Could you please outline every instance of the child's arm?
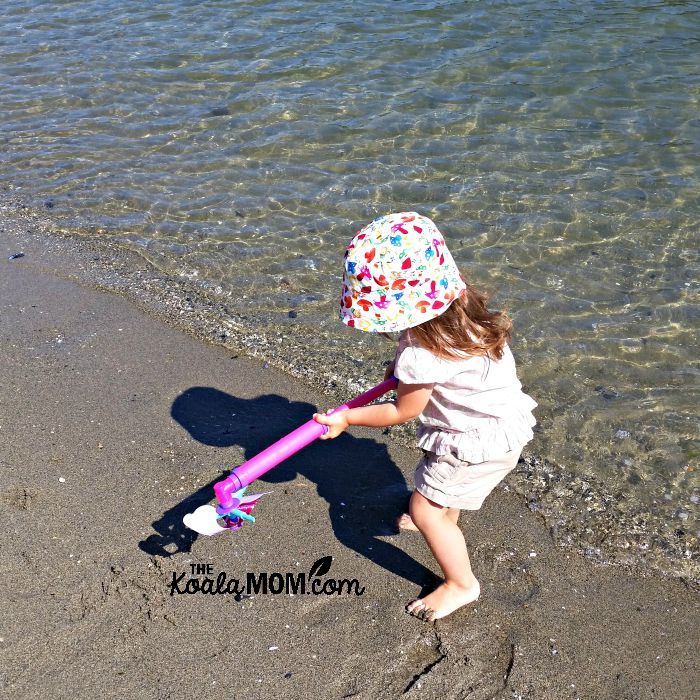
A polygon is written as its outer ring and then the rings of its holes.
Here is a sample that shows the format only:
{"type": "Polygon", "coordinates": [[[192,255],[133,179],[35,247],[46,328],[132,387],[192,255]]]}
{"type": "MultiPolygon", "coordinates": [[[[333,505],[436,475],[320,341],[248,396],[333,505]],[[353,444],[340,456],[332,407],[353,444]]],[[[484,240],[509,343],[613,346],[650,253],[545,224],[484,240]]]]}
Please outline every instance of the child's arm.
{"type": "Polygon", "coordinates": [[[407,422],[417,417],[423,410],[429,401],[433,388],[433,384],[404,384],[400,382],[397,389],[397,397],[395,401],[340,411],[331,415],[315,413],[313,417],[317,422],[329,426],[329,431],[319,439],[331,439],[336,437],[351,425],[357,425],[371,427],[384,427],[407,422]]]}

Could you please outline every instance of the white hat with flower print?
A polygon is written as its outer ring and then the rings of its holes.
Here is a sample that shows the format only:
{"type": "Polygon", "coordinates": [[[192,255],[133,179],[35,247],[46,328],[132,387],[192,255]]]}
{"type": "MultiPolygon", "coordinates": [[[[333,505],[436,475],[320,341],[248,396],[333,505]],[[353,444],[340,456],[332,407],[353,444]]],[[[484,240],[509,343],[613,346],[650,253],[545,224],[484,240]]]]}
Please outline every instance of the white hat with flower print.
{"type": "Polygon", "coordinates": [[[345,255],[340,311],[341,320],[347,325],[368,332],[394,332],[413,327],[444,313],[452,302],[465,291],[466,286],[438,228],[430,219],[414,212],[402,212],[380,217],[359,231],[348,245],[345,255]]]}

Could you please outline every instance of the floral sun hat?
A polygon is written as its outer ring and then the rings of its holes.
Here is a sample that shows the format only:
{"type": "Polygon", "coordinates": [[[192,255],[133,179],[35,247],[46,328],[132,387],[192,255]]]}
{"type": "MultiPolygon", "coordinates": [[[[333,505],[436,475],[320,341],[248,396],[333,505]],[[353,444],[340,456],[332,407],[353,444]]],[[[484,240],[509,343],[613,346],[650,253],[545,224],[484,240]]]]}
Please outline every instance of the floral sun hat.
{"type": "Polygon", "coordinates": [[[347,325],[368,332],[397,332],[416,326],[442,314],[456,298],[464,292],[466,286],[438,228],[430,219],[414,212],[393,213],[378,218],[358,232],[347,247],[344,260],[344,271],[340,309],[341,320],[347,325]]]}

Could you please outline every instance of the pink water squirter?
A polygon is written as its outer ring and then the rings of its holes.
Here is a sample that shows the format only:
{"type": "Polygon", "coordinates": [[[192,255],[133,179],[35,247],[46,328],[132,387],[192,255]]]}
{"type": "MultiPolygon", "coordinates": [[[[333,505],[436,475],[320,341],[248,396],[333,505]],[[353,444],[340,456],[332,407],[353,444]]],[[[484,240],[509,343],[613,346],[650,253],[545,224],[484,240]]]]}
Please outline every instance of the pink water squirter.
{"type": "MultiPolygon", "coordinates": [[[[229,476],[214,485],[214,492],[218,503],[216,514],[220,517],[226,516],[241,503],[239,492],[267,472],[327,432],[329,428],[311,419],[258,454],[232,470],[229,476]]],[[[393,376],[328,413],[332,413],[366,405],[398,386],[398,380],[393,376]]]]}

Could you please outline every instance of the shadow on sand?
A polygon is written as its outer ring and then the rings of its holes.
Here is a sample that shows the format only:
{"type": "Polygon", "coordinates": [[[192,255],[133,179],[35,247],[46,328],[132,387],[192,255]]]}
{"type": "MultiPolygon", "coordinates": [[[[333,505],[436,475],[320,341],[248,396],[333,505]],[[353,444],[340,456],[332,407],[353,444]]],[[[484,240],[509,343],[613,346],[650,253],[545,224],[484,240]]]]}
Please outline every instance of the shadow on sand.
{"type": "MultiPolygon", "coordinates": [[[[332,441],[315,442],[264,475],[261,480],[269,485],[290,482],[299,474],[317,485],[318,495],[327,501],[334,534],[341,543],[389,571],[419,586],[434,587],[437,580],[434,573],[392,544],[377,538],[396,533],[395,520],[398,514],[406,510],[410,492],[402,474],[389,455],[385,446],[373,440],[356,438],[345,433],[332,441]]],[[[282,396],[270,394],[251,399],[241,399],[211,387],[192,387],[178,396],[172,404],[171,415],[196,440],[206,445],[225,448],[237,445],[245,450],[245,459],[249,459],[284,435],[310,419],[316,407],[305,402],[291,402],[282,396]]],[[[140,543],[140,549],[151,555],[169,557],[176,553],[189,551],[198,534],[184,527],[182,520],[185,514],[213,499],[213,484],[228,474],[228,470],[164,513],[152,526],[158,532],[140,543]]]]}

